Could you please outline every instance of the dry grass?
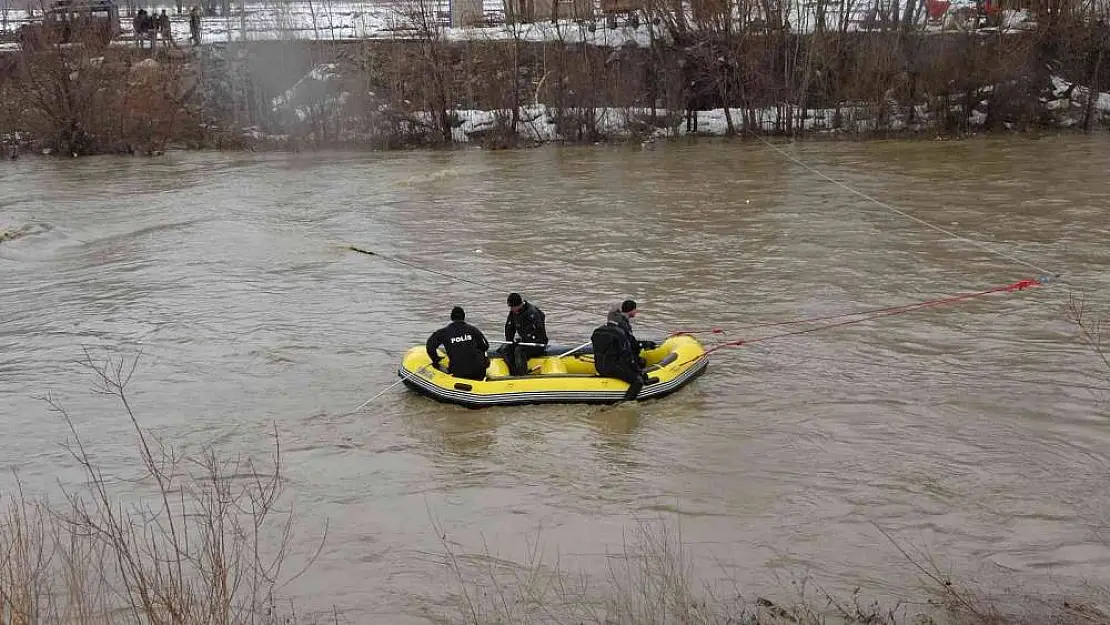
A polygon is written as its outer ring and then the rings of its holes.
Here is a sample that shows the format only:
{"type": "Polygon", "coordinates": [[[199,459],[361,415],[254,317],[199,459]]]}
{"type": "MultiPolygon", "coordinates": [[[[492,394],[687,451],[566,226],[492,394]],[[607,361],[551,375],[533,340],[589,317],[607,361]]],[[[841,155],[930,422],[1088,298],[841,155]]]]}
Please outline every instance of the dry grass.
{"type": "Polygon", "coordinates": [[[719,585],[702,584],[694,575],[692,558],[684,549],[681,533],[664,524],[640,524],[618,554],[609,555],[607,572],[591,579],[544,561],[538,539],[530,545],[528,558],[518,563],[499,558],[485,546],[480,554],[458,554],[442,531],[443,564],[450,577],[457,609],[449,614],[435,616],[441,622],[474,625],[910,625],[1110,625],[1110,614],[1091,604],[1027,594],[988,595],[969,584],[959,583],[940,569],[928,553],[902,544],[884,530],[879,529],[923,581],[919,589],[907,589],[907,600],[889,605],[865,599],[862,588],[846,594],[831,593],[809,577],[792,580],[785,598],[777,603],[763,597],[745,597],[735,584],[722,592],[719,585]]]}
{"type": "Polygon", "coordinates": [[[107,475],[93,460],[70,413],[58,402],[48,398],[51,407],[68,424],[73,438],[66,447],[84,474],[85,486],[65,491],[64,503],[53,506],[30,500],[20,492],[11,498],[0,522],[0,621],[6,625],[143,623],[153,625],[222,625],[294,623],[296,613],[282,608],[281,589],[314,561],[311,553],[305,566],[289,575],[283,570],[293,538],[293,512],[279,509],[282,493],[280,445],[276,444],[270,461],[262,466],[249,459],[222,460],[211,447],[186,457],[141,426],[125,391],[136,365],[110,355],[99,361],[87,353],[83,363],[95,376],[97,391],[117,398],[134,431],[140,475],[137,480],[123,480],[107,475]]]}

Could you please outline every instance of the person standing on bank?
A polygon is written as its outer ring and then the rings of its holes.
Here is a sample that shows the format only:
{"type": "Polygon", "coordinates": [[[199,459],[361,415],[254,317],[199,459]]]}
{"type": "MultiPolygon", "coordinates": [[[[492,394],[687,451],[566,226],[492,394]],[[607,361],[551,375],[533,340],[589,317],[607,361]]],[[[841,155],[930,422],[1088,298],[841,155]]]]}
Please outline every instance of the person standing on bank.
{"type": "Polygon", "coordinates": [[[489,362],[488,354],[489,343],[479,329],[465,322],[465,310],[455,305],[450,314],[451,323],[433,333],[426,342],[426,350],[432,362],[432,366],[438,369],[441,358],[437,351],[440,346],[444,347],[449,361],[447,373],[456,377],[480,381],[484,379],[489,362]]]}
{"type": "Polygon", "coordinates": [[[538,307],[524,300],[520,294],[514,292],[508,295],[507,302],[509,309],[505,324],[505,340],[510,342],[503,347],[502,352],[511,375],[526,375],[528,371],[528,358],[544,355],[548,339],[545,324],[545,314],[538,307]],[[528,346],[515,344],[517,340],[521,343],[534,343],[540,346],[528,346]]]}
{"type": "Polygon", "coordinates": [[[192,6],[189,14],[190,36],[194,46],[199,46],[201,42],[200,31],[201,19],[198,7],[195,5],[192,6]]]}

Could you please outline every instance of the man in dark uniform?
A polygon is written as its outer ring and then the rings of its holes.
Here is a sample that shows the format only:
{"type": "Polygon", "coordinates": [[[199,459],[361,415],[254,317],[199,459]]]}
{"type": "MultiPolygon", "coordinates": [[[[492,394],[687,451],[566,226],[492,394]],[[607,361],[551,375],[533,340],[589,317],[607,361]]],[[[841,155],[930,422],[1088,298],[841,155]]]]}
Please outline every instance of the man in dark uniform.
{"type": "Polygon", "coordinates": [[[638,314],[637,303],[633,300],[629,299],[622,302],[620,306],[609,311],[607,318],[607,324],[615,326],[625,334],[634,359],[641,368],[646,364],[640,356],[641,349],[653,349],[658,345],[651,341],[639,341],[632,332],[630,320],[638,314]]]}
{"type": "Polygon", "coordinates": [[[543,355],[548,341],[545,324],[545,315],[539,308],[524,300],[519,293],[510,293],[507,299],[509,310],[505,324],[505,340],[511,342],[503,346],[502,352],[511,375],[526,375],[528,371],[528,359],[543,355]],[[517,339],[522,343],[534,343],[542,346],[529,346],[514,344],[517,339]]]}
{"type": "Polygon", "coordinates": [[[451,323],[433,333],[426,342],[426,350],[432,362],[432,366],[438,369],[441,358],[437,351],[438,347],[442,345],[445,349],[449,362],[449,368],[447,372],[456,377],[483,381],[489,362],[487,354],[489,343],[479,329],[465,322],[465,312],[461,307],[455,306],[450,313],[451,323]]]}
{"type": "Polygon", "coordinates": [[[637,356],[638,350],[623,327],[611,320],[592,331],[591,342],[593,347],[595,368],[600,376],[616,378],[625,381],[630,385],[625,395],[624,400],[634,400],[648,379],[642,369],[641,360],[637,356]]]}

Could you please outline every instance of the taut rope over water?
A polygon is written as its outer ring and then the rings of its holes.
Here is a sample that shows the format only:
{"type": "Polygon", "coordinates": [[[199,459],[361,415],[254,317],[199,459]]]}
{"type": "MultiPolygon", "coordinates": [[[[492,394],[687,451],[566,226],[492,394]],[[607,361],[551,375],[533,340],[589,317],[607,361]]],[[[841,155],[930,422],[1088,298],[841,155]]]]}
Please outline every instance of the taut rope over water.
{"type": "MultiPolygon", "coordinates": [[[[405,266],[449,279],[449,280],[461,282],[504,294],[514,290],[509,288],[467,278],[446,272],[425,267],[415,263],[351,245],[346,245],[349,250],[405,266]]],[[[403,379],[395,381],[345,415],[354,414],[403,382],[403,379]]],[[[592,311],[565,303],[551,302],[554,307],[566,309],[585,314],[603,316],[607,311],[592,311]]],[[[591,344],[587,342],[559,356],[560,358],[591,344]]],[[[647,322],[641,325],[663,327],[657,323],[647,322]]],[[[490,340],[491,343],[504,342],[490,340]]]]}
{"type": "MultiPolygon", "coordinates": [[[[478,286],[488,290],[506,294],[516,289],[470,279],[443,271],[428,268],[409,261],[353,246],[347,245],[347,249],[366,255],[375,257],[452,280],[478,286]]],[[[591,310],[565,303],[548,301],[551,306],[602,318],[609,311],[605,310],[591,310]]],[[[663,328],[658,322],[646,321],[639,321],[640,325],[663,328]]]]}
{"type": "MultiPolygon", "coordinates": [[[[876,309],[867,313],[858,313],[824,317],[830,318],[858,316],[859,318],[836,322],[805,329],[791,331],[750,339],[739,339],[727,341],[714,346],[705,351],[706,355],[723,348],[743,346],[845,326],[883,317],[905,313],[962,301],[997,293],[1006,293],[1023,290],[1042,284],[1036,279],[1025,279],[1013,283],[975,292],[956,295],[944,298],[939,298],[902,306],[883,309],[876,309]]],[[[804,319],[789,323],[801,323],[823,319],[817,316],[808,320],[804,319]]],[[[720,330],[714,330],[715,334],[720,330]]]]}
{"type": "Polygon", "coordinates": [[[761,136],[749,130],[751,135],[795,164],[836,185],[889,211],[910,219],[929,228],[947,235],[953,238],[979,247],[995,255],[1036,270],[1043,275],[1037,281],[1043,284],[1050,279],[1058,278],[1063,274],[1053,272],[1045,268],[1012,255],[997,250],[981,242],[958,234],[929,222],[906,212],[890,204],[858,190],[847,184],[831,177],[816,168],[793,156],[761,136]]]}
{"type": "MultiPolygon", "coordinates": [[[[793,320],[745,325],[743,329],[801,324],[842,319],[848,320],[751,339],[738,339],[723,342],[706,350],[705,355],[726,347],[734,347],[762,342],[844,326],[882,317],[899,314],[1001,292],[1011,292],[1045,284],[1061,277],[1062,273],[1055,272],[934,224],[878,199],[828,175],[787,152],[749,129],[748,133],[791,162],[844,189],[887,210],[955,239],[978,247],[994,255],[1035,270],[1042,275],[982,291],[903,305],[793,320]]],[[[392,262],[449,279],[501,292],[508,292],[506,288],[425,267],[408,261],[352,246],[347,246],[350,250],[392,262]]],[[[688,334],[724,334],[724,330],[716,328],[708,330],[676,331],[669,336],[688,334]]],[[[366,401],[352,412],[358,411],[403,381],[399,379],[366,401]]],[[[558,307],[590,315],[598,314],[573,305],[553,303],[558,307]]],[[[654,323],[648,322],[643,325],[661,327],[654,323]]]]}

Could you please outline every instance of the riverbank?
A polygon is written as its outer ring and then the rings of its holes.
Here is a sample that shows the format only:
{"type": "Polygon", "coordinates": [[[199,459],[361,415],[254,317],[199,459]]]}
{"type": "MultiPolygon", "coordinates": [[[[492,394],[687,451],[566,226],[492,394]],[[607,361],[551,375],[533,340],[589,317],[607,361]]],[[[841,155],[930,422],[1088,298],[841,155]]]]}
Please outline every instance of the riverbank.
{"type": "Polygon", "coordinates": [[[916,586],[896,590],[841,583],[828,584],[817,575],[799,568],[784,567],[779,576],[782,588],[771,598],[747,593],[741,580],[731,579],[723,572],[712,579],[698,577],[677,523],[641,522],[632,527],[624,547],[611,553],[608,574],[591,579],[538,557],[526,562],[507,562],[490,551],[476,554],[455,554],[445,537],[443,562],[452,587],[455,608],[438,611],[433,621],[462,625],[577,623],[581,625],[1027,625],[1110,625],[1110,590],[1097,586],[1046,591],[991,586],[995,581],[972,580],[939,565],[944,556],[904,541],[879,528],[887,542],[875,548],[897,552],[920,582],[916,586]],[[887,595],[898,593],[897,599],[875,599],[877,594],[887,595]]]}
{"type": "Polygon", "coordinates": [[[1101,61],[1106,36],[1098,27],[1077,24],[1051,31],[926,33],[761,31],[737,38],[727,32],[658,27],[646,45],[605,46],[582,43],[587,25],[571,23],[552,40],[529,41],[522,26],[508,38],[457,40],[434,28],[412,38],[347,42],[268,41],[152,51],[115,47],[95,51],[66,49],[8,56],[0,70],[0,134],[12,156],[23,150],[68,155],[107,153],[157,154],[169,149],[296,150],[335,147],[389,149],[470,144],[492,149],[557,142],[652,141],[690,135],[736,136],[751,135],[867,137],[913,136],[948,137],[979,133],[1101,128],[1110,120],[1110,96],[1096,87],[1110,82],[1110,71],[1101,61]]]}
{"type": "MultiPolygon", "coordinates": [[[[12,623],[63,623],[77,613],[104,625],[172,620],[179,625],[256,623],[292,625],[349,619],[345,605],[332,605],[329,613],[306,613],[285,587],[303,575],[311,576],[314,563],[328,545],[328,526],[318,527],[310,550],[295,550],[290,537],[306,528],[289,506],[280,440],[266,461],[225,457],[208,446],[189,452],[155,436],[129,407],[129,377],[136,363],[108,352],[90,355],[84,364],[95,375],[97,390],[120,400],[122,416],[133,426],[134,476],[120,484],[103,473],[73,416],[57,403],[49,403],[71,431],[70,460],[88,479],[83,487],[70,489],[61,505],[19,493],[8,499],[0,517],[0,546],[7,555],[0,564],[0,593],[12,623]]],[[[412,598],[431,623],[467,625],[544,625],[568,623],[583,625],[1035,625],[1110,625],[1110,591],[1100,579],[1082,586],[1038,590],[997,585],[1006,575],[967,577],[942,566],[943,556],[875,525],[886,542],[873,548],[897,554],[919,585],[899,589],[824,578],[800,567],[776,566],[781,586],[776,594],[749,595],[744,581],[728,576],[728,562],[714,562],[721,572],[710,577],[700,577],[679,522],[662,520],[631,523],[622,545],[606,555],[606,573],[592,575],[566,567],[542,542],[542,532],[530,537],[499,537],[478,552],[468,552],[431,516],[427,522],[441,540],[441,552],[423,554],[440,566],[445,593],[412,598]],[[514,540],[526,540],[528,559],[517,562],[498,553],[514,540]]]]}

